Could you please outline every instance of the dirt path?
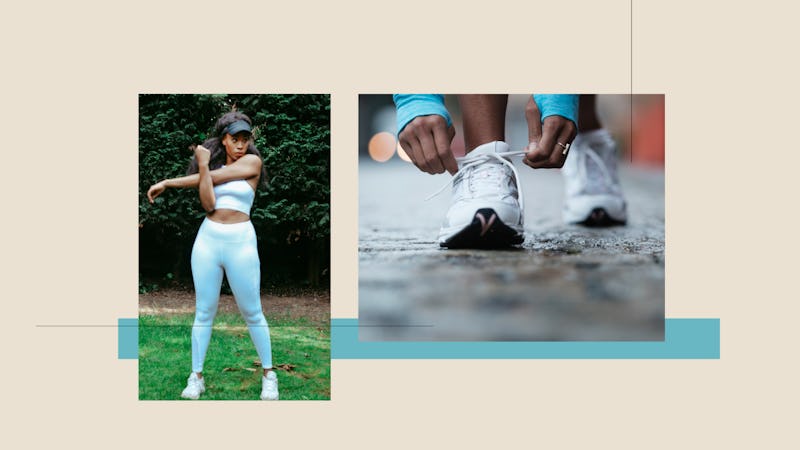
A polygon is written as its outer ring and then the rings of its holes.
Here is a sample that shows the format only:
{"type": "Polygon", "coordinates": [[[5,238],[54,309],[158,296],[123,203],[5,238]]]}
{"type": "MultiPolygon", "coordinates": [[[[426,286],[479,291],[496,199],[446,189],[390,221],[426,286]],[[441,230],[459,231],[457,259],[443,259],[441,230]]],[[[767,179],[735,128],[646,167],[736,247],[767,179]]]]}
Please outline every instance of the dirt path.
{"type": "MultiPolygon", "coordinates": [[[[328,290],[310,293],[297,295],[270,295],[262,294],[261,299],[263,310],[268,317],[305,318],[315,323],[330,323],[330,295],[328,290]]],[[[194,313],[195,300],[193,291],[168,288],[145,294],[139,294],[139,315],[179,314],[194,313]]],[[[219,312],[239,312],[232,295],[223,294],[220,298],[219,312]]]]}

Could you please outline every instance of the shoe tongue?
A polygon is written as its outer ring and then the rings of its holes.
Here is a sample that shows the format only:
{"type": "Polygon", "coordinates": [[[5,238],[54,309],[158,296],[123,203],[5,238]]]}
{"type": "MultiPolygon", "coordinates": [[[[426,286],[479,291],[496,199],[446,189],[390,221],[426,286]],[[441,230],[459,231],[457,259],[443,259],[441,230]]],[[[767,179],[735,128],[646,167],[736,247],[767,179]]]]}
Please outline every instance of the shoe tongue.
{"type": "Polygon", "coordinates": [[[509,151],[510,148],[506,142],[500,141],[493,141],[488,143],[480,145],[467,154],[467,156],[474,155],[478,155],[496,153],[505,152],[509,151]]]}
{"type": "MultiPolygon", "coordinates": [[[[467,154],[466,158],[470,159],[480,157],[478,156],[484,155],[504,152],[508,152],[510,148],[507,143],[500,141],[493,141],[488,143],[480,145],[467,154]]],[[[459,161],[459,168],[464,164],[469,163],[469,161],[459,161]]],[[[497,165],[501,162],[496,161],[497,165]]]]}

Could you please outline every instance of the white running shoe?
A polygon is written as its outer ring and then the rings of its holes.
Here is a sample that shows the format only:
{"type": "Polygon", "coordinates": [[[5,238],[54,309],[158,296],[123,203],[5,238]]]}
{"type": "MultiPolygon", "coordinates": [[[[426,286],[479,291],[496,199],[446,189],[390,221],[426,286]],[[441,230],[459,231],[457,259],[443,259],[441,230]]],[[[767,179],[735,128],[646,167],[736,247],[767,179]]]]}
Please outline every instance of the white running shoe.
{"type": "Polygon", "coordinates": [[[277,376],[274,370],[270,370],[265,376],[262,376],[262,391],[260,396],[261,400],[278,400],[279,397],[277,376]]]}
{"type": "Polygon", "coordinates": [[[192,372],[187,381],[187,387],[182,391],[181,396],[183,398],[195,400],[199,398],[201,394],[205,392],[204,379],[198,377],[196,373],[192,372]]]}
{"type": "Polygon", "coordinates": [[[563,212],[564,222],[594,226],[624,225],[627,219],[626,205],[618,179],[616,145],[607,130],[600,129],[587,132],[579,133],[570,147],[568,156],[562,170],[565,183],[565,202],[563,212]]]}
{"type": "Polygon", "coordinates": [[[500,141],[494,141],[477,147],[463,158],[457,158],[459,170],[452,180],[452,201],[438,237],[439,246],[450,248],[498,248],[521,244],[524,240],[523,227],[523,206],[516,168],[508,158],[517,155],[524,155],[524,151],[511,152],[507,143],[500,141]]]}

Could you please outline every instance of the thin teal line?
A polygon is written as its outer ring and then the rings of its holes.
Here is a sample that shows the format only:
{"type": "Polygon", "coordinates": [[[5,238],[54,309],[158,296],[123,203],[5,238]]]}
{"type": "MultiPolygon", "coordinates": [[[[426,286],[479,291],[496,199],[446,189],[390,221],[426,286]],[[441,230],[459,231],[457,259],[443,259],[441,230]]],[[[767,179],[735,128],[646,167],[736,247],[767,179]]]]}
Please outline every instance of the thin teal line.
{"type": "MultiPolygon", "coordinates": [[[[665,319],[665,341],[579,341],[539,342],[367,342],[358,340],[358,319],[331,319],[331,359],[338,359],[720,359],[720,319],[692,318],[688,319],[665,319]]],[[[119,319],[119,359],[138,359],[138,319],[119,319]]]]}

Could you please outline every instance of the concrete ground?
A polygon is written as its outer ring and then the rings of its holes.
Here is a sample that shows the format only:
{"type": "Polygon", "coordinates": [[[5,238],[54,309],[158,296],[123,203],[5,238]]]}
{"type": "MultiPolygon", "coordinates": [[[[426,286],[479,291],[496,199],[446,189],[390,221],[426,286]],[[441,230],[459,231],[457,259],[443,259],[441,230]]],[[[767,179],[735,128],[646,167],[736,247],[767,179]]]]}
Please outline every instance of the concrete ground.
{"type": "Polygon", "coordinates": [[[559,170],[533,170],[515,160],[524,191],[526,240],[520,249],[497,251],[440,249],[436,241],[439,227],[450,202],[450,188],[428,202],[423,200],[450,180],[450,175],[429,176],[395,157],[385,164],[362,158],[359,167],[359,331],[361,340],[449,340],[453,341],[526,340],[664,340],[664,172],[658,170],[621,166],[621,182],[628,201],[629,220],[627,226],[597,229],[562,224],[560,213],[563,202],[563,185],[559,170]]]}

